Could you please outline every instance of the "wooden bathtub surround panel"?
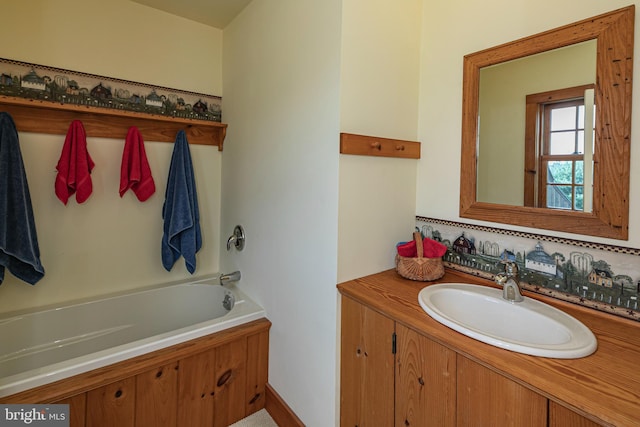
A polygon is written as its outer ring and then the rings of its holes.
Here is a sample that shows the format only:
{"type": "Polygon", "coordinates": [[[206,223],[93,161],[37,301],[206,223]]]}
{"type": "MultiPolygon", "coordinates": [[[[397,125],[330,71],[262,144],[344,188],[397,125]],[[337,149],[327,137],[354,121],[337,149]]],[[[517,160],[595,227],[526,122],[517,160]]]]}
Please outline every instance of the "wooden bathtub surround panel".
{"type": "Polygon", "coordinates": [[[268,380],[268,364],[269,336],[267,331],[251,335],[247,339],[247,378],[246,383],[247,387],[245,401],[245,414],[253,413],[265,407],[266,399],[266,387],[268,380]]]}
{"type": "Polygon", "coordinates": [[[214,145],[222,152],[226,132],[227,124],[215,122],[177,118],[126,111],[68,104],[58,104],[42,101],[4,96],[0,96],[0,111],[5,111],[11,114],[19,131],[49,134],[66,135],[71,121],[77,119],[82,121],[88,137],[99,137],[121,139],[124,143],[129,127],[134,126],[138,127],[145,141],[174,142],[179,130],[185,130],[189,144],[214,145]]]}
{"type": "Polygon", "coordinates": [[[456,354],[451,350],[439,344],[424,337],[401,324],[397,324],[396,388],[404,392],[396,394],[395,400],[396,426],[443,427],[456,427],[456,354]]]}
{"type": "Polygon", "coordinates": [[[0,399],[0,403],[69,403],[75,426],[129,426],[144,427],[153,426],[174,427],[191,426],[224,427],[263,408],[266,402],[265,389],[268,376],[268,337],[271,323],[266,319],[261,319],[249,323],[108,366],[70,378],[0,399]]]}
{"type": "Polygon", "coordinates": [[[458,367],[457,378],[458,385],[457,406],[458,425],[467,426],[475,425],[484,426],[497,426],[502,425],[536,427],[547,427],[547,399],[517,383],[459,354],[457,360],[458,367]]]}
{"type": "Polygon", "coordinates": [[[305,427],[305,425],[297,416],[294,412],[274,389],[271,385],[267,383],[265,389],[265,408],[269,414],[278,426],[287,427],[305,427]]]}
{"type": "Polygon", "coordinates": [[[569,410],[600,425],[627,426],[640,425],[640,413],[637,406],[640,401],[640,371],[637,367],[640,359],[640,323],[525,291],[526,296],[543,301],[562,310],[575,317],[591,329],[598,339],[598,350],[591,356],[579,359],[566,360],[536,357],[508,351],[480,342],[453,331],[434,320],[421,309],[418,303],[418,292],[430,283],[461,282],[492,286],[493,282],[450,270],[436,282],[414,282],[401,278],[393,269],[337,285],[343,295],[366,305],[465,357],[543,396],[569,410]]]}
{"type": "Polygon", "coordinates": [[[393,336],[395,329],[393,320],[348,298],[342,298],[341,371],[341,386],[340,425],[345,426],[360,426],[377,425],[392,426],[394,422],[394,384],[393,375],[394,369],[393,336]]]}
{"type": "Polygon", "coordinates": [[[177,425],[178,387],[178,372],[179,366],[177,361],[148,371],[136,376],[135,419],[137,425],[141,425],[171,427],[177,425]]]}
{"type": "Polygon", "coordinates": [[[186,358],[180,361],[180,369],[178,415],[181,425],[197,427],[211,427],[213,418],[214,405],[213,401],[215,392],[214,377],[213,373],[215,368],[215,351],[207,351],[186,358]]]}
{"type": "Polygon", "coordinates": [[[136,381],[135,377],[130,377],[87,392],[86,419],[86,427],[104,427],[108,426],[129,427],[135,427],[135,405],[136,381]]]}
{"type": "Polygon", "coordinates": [[[52,403],[59,404],[68,404],[70,408],[69,414],[70,418],[70,427],[85,427],[86,407],[86,392],[69,398],[58,401],[52,403]]]}
{"type": "Polygon", "coordinates": [[[346,154],[385,157],[420,159],[420,142],[402,140],[346,133],[340,133],[340,154],[346,154]]]}
{"type": "Polygon", "coordinates": [[[246,339],[242,339],[216,349],[215,362],[216,369],[214,374],[215,384],[214,407],[214,427],[226,427],[245,417],[245,406],[247,402],[246,393],[246,362],[247,346],[246,339]]]}

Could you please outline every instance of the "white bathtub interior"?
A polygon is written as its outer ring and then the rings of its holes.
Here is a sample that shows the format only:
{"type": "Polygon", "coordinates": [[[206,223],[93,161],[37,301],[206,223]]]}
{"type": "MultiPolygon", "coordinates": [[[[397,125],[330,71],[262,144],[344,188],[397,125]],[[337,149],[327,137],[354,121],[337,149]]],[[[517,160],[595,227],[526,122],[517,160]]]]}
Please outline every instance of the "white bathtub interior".
{"type": "Polygon", "coordinates": [[[173,345],[265,317],[264,310],[233,285],[220,286],[218,277],[176,284],[29,313],[14,315],[0,319],[0,397],[9,395],[173,345]],[[222,303],[227,295],[235,301],[233,308],[228,311],[222,303]]]}

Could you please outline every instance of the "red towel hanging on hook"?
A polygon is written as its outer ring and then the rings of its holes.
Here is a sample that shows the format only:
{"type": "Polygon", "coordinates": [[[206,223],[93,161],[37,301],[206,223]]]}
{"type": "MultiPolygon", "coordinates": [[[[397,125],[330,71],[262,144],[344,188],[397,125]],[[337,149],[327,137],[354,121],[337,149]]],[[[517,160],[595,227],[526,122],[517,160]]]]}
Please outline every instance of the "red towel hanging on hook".
{"type": "Polygon", "coordinates": [[[92,182],[90,174],[94,166],[94,164],[87,150],[86,133],[81,121],[77,120],[73,120],[70,125],[65,140],[60,158],[56,167],[58,171],[55,182],[55,192],[58,198],[66,205],[70,196],[75,193],[77,202],[82,203],[88,199],[92,192],[92,182]]]}
{"type": "Polygon", "coordinates": [[[137,127],[133,126],[129,128],[124,147],[121,168],[121,175],[119,191],[121,198],[127,190],[132,189],[140,201],[146,201],[155,191],[155,185],[147,158],[143,139],[137,127]]]}

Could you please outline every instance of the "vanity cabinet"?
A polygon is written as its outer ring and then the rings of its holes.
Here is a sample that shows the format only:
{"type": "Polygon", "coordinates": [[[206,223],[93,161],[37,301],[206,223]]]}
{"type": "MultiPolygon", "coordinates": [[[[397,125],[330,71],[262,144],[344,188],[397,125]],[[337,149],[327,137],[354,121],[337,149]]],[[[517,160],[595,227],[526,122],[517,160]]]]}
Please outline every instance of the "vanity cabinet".
{"type": "Polygon", "coordinates": [[[351,299],[342,297],[341,373],[341,426],[357,427],[374,426],[401,426],[440,427],[455,426],[455,383],[456,357],[455,353],[370,308],[351,299]]]}
{"type": "Polygon", "coordinates": [[[395,357],[393,351],[395,327],[395,321],[349,298],[342,298],[341,371],[341,426],[355,427],[376,426],[394,426],[394,369],[395,357]]]}
{"type": "Polygon", "coordinates": [[[510,426],[547,427],[547,399],[519,384],[461,355],[457,355],[457,426],[510,426]]]}
{"type": "Polygon", "coordinates": [[[602,425],[595,422],[552,401],[549,401],[549,427],[598,427],[602,425]]]}
{"type": "MultiPolygon", "coordinates": [[[[418,293],[427,284],[403,279],[392,270],[339,284],[341,296],[341,391],[340,426],[345,427],[405,427],[416,426],[473,427],[498,426],[557,427],[640,426],[640,416],[637,412],[640,380],[637,363],[640,358],[640,332],[638,325],[581,309],[561,307],[593,329],[599,341],[598,351],[589,357],[569,360],[535,357],[508,351],[482,343],[453,331],[426,315],[418,303],[418,293]]],[[[472,277],[447,271],[443,281],[485,284],[472,277]]]]}

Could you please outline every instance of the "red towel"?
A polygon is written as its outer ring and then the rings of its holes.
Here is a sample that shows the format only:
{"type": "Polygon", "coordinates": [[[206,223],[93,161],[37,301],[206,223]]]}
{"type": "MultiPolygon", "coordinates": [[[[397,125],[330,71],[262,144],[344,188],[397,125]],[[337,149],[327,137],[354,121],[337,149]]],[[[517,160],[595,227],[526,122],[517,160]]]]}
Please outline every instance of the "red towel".
{"type": "Polygon", "coordinates": [[[447,252],[447,247],[443,244],[432,239],[424,238],[423,243],[423,250],[425,258],[438,258],[443,256],[447,252]]]}
{"type": "Polygon", "coordinates": [[[76,193],[76,199],[78,203],[82,203],[88,199],[92,191],[92,183],[90,174],[94,166],[94,164],[87,150],[86,135],[83,125],[79,120],[73,120],[67,133],[61,155],[56,168],[58,171],[55,183],[55,192],[58,198],[66,205],[70,196],[76,193]]]}
{"type": "MultiPolygon", "coordinates": [[[[432,239],[424,238],[423,241],[423,257],[428,258],[437,258],[442,257],[446,253],[447,247],[443,244],[432,239]]],[[[400,256],[407,257],[417,257],[416,241],[410,241],[410,242],[399,244],[397,246],[397,251],[400,256]]]]}
{"type": "Polygon", "coordinates": [[[129,128],[124,147],[121,168],[121,175],[119,191],[121,198],[128,189],[132,189],[140,201],[146,201],[155,191],[155,185],[145,151],[143,138],[137,127],[133,126],[129,128]]]}

